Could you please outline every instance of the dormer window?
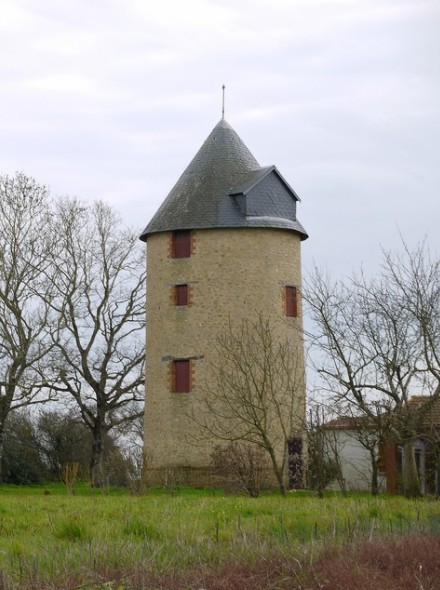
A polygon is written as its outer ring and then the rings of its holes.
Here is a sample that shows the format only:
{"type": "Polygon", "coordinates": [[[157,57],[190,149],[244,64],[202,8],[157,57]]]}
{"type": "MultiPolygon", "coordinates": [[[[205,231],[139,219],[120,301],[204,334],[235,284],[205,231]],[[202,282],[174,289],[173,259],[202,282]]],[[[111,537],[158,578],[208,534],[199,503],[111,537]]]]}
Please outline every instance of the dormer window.
{"type": "Polygon", "coordinates": [[[189,258],[191,255],[191,230],[179,230],[172,232],[172,258],[189,258]]]}

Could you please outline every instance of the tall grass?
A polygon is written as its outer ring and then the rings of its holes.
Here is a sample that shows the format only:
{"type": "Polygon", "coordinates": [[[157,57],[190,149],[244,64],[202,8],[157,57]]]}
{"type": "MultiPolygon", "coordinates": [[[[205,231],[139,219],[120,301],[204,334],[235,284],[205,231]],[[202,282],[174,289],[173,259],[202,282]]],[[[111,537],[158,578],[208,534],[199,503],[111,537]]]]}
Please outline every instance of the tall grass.
{"type": "Polygon", "coordinates": [[[428,534],[440,532],[440,507],[437,502],[427,499],[411,501],[396,497],[373,498],[360,495],[347,498],[330,496],[320,500],[304,494],[292,494],[285,498],[269,495],[254,499],[237,496],[227,496],[209,491],[181,492],[172,494],[152,493],[142,497],[96,494],[75,496],[61,495],[54,490],[49,493],[37,489],[12,493],[0,487],[0,588],[12,588],[16,585],[49,584],[62,589],[68,579],[84,585],[107,572],[135,571],[140,568],[143,572],[160,575],[200,567],[214,568],[233,561],[249,564],[279,556],[311,561],[327,546],[335,547],[372,539],[395,538],[407,533],[428,534]]]}

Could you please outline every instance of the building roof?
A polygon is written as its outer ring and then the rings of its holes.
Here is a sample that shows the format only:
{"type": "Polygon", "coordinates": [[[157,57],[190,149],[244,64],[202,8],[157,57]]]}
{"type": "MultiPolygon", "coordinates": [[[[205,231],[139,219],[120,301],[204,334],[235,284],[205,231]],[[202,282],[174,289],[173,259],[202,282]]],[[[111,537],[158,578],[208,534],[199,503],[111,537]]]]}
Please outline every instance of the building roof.
{"type": "Polygon", "coordinates": [[[323,427],[327,429],[356,430],[365,425],[365,417],[347,416],[339,416],[335,418],[328,421],[323,424],[323,427]]]}
{"type": "Polygon", "coordinates": [[[296,203],[300,199],[274,166],[262,168],[230,125],[222,118],[214,128],[141,235],[141,239],[145,241],[150,234],[160,232],[174,230],[235,227],[269,227],[290,230],[298,233],[304,239],[309,237],[296,217],[296,203]]]}
{"type": "MultiPolygon", "coordinates": [[[[413,423],[419,427],[425,429],[431,427],[440,427],[440,400],[437,396],[417,395],[410,398],[407,403],[400,409],[401,415],[413,418],[413,423]]],[[[323,426],[328,429],[349,430],[356,430],[360,428],[365,428],[369,422],[374,429],[374,422],[369,420],[367,416],[348,416],[342,415],[328,421],[323,426]]],[[[392,416],[398,418],[399,413],[393,411],[392,416]]],[[[385,412],[382,416],[386,416],[385,412]]]]}
{"type": "Polygon", "coordinates": [[[417,413],[421,416],[424,426],[433,426],[437,427],[440,426],[440,400],[438,396],[431,396],[417,395],[411,397],[408,403],[409,412],[417,413]]]}

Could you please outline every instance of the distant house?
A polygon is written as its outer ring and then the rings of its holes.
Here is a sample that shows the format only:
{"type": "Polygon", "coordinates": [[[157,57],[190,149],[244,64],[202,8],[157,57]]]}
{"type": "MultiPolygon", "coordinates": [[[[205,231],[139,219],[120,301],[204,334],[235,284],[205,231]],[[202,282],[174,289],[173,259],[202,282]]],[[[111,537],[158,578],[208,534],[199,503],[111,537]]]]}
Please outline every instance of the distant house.
{"type": "MultiPolygon", "coordinates": [[[[365,420],[358,417],[342,416],[329,421],[324,425],[327,435],[329,457],[334,458],[336,454],[342,473],[342,478],[348,490],[370,491],[373,468],[372,460],[376,460],[378,472],[378,490],[392,494],[401,492],[402,469],[404,454],[403,445],[391,440],[385,441],[374,440],[373,429],[368,427],[365,420]]],[[[414,396],[409,402],[407,410],[416,416],[421,408],[425,408],[417,428],[417,433],[412,442],[420,485],[420,493],[440,495],[440,400],[433,401],[427,396],[414,396]]],[[[336,483],[332,487],[339,487],[336,483]]]]}
{"type": "MultiPolygon", "coordinates": [[[[371,452],[367,446],[361,442],[361,433],[367,432],[361,419],[348,416],[340,416],[328,422],[324,426],[326,433],[328,458],[332,460],[336,459],[341,469],[341,475],[339,479],[343,481],[347,490],[358,491],[370,491],[371,485],[373,468],[371,452]]],[[[386,487],[386,476],[382,465],[379,465],[378,486],[380,492],[385,491],[386,487]]],[[[373,452],[375,460],[379,460],[379,445],[369,445],[373,452]]],[[[338,488],[341,484],[335,482],[329,487],[338,488]]]]}

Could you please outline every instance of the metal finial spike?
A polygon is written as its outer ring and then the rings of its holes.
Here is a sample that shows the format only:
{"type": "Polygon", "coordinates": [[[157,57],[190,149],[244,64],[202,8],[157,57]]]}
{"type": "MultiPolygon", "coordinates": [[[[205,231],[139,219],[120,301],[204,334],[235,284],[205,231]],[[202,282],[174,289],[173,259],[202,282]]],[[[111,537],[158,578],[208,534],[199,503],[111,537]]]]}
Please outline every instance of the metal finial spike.
{"type": "Polygon", "coordinates": [[[224,119],[225,107],[225,86],[223,83],[222,88],[222,119],[224,119]]]}

